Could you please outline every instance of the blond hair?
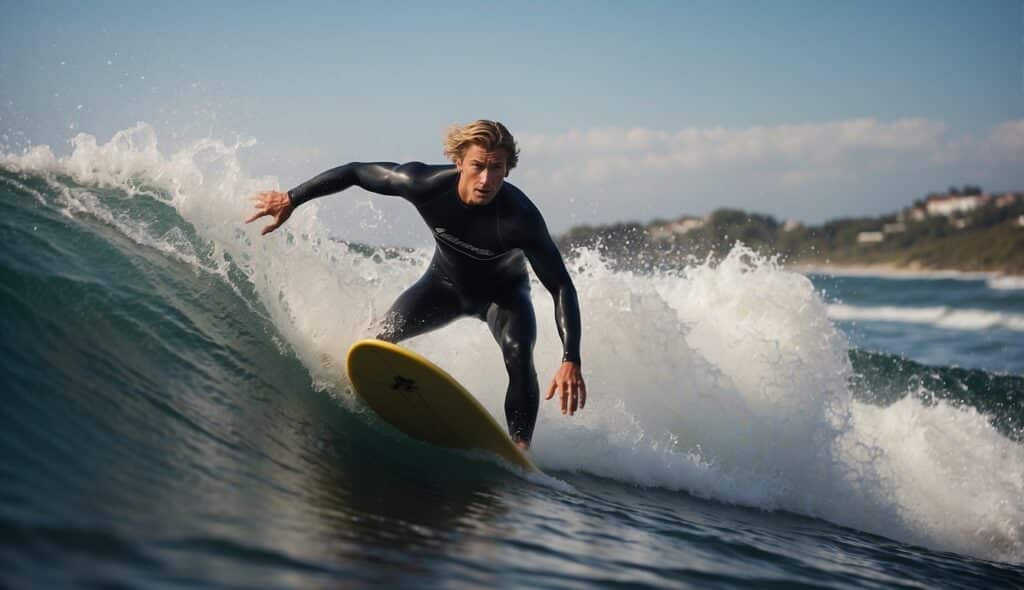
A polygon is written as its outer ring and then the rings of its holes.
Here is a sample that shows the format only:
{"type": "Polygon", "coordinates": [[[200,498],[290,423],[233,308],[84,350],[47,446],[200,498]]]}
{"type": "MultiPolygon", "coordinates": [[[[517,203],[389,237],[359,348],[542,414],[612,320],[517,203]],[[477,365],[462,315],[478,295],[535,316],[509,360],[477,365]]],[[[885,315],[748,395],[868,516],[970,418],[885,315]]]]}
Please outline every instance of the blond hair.
{"type": "Polygon", "coordinates": [[[465,125],[455,125],[449,128],[444,140],[444,155],[454,162],[461,160],[470,145],[477,145],[488,151],[494,151],[498,149],[504,149],[507,154],[507,162],[509,171],[518,163],[519,150],[512,135],[506,127],[500,122],[488,120],[478,120],[465,125]]]}

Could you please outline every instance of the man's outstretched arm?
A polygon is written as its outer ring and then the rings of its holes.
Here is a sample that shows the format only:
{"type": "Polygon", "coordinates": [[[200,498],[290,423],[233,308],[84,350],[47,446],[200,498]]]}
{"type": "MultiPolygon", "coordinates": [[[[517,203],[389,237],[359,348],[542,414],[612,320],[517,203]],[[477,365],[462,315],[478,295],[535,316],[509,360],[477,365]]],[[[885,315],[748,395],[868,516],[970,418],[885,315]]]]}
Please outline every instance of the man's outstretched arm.
{"type": "MultiPolygon", "coordinates": [[[[353,162],[328,170],[288,191],[291,204],[296,207],[310,200],[342,191],[353,186],[357,186],[374,193],[397,196],[404,194],[412,183],[418,171],[415,163],[402,166],[395,163],[380,162],[376,163],[365,163],[353,162]]],[[[420,163],[418,167],[425,167],[420,163]]]]}
{"type": "Polygon", "coordinates": [[[271,191],[261,193],[255,198],[256,213],[248,219],[247,223],[265,216],[273,216],[274,222],[263,228],[262,235],[274,231],[289,218],[296,207],[309,200],[342,191],[353,186],[357,186],[374,193],[404,197],[414,202],[420,195],[429,194],[434,187],[453,174],[454,166],[431,166],[416,162],[401,165],[387,162],[369,163],[354,162],[331,169],[303,183],[287,192],[271,191]]]}

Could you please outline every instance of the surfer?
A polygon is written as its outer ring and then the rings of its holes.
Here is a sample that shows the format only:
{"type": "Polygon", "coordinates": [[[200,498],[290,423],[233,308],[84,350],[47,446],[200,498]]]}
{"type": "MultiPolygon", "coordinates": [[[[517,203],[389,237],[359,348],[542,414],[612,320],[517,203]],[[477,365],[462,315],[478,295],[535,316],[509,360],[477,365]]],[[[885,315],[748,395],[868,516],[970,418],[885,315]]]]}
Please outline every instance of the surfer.
{"type": "Polygon", "coordinates": [[[538,413],[539,387],[532,359],[537,326],[530,297],[526,260],[554,299],[556,325],[563,344],[562,362],[547,389],[546,400],[560,392],[561,413],[571,415],[586,405],[586,386],[582,375],[580,352],[581,325],[577,294],[561,256],[538,209],[521,190],[504,181],[518,161],[519,151],[512,135],[504,125],[495,121],[481,120],[451,129],[445,138],[444,152],[454,165],[428,165],[421,163],[351,163],[333,168],[288,191],[266,191],[256,197],[256,211],[245,223],[269,215],[274,221],[262,229],[264,235],[279,228],[303,202],[356,186],[375,193],[402,197],[414,205],[432,233],[437,247],[426,273],[399,297],[383,317],[379,339],[395,343],[444,326],[461,316],[474,316],[486,322],[502,352],[509,379],[505,404],[506,420],[511,437],[523,450],[529,447],[538,413]]]}

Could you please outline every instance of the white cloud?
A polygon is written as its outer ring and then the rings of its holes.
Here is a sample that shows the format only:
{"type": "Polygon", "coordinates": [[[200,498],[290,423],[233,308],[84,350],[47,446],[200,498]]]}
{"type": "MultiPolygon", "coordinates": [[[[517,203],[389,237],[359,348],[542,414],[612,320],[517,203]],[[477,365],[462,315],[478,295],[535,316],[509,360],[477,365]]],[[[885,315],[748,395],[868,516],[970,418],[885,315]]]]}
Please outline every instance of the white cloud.
{"type": "Polygon", "coordinates": [[[601,128],[549,133],[521,133],[522,165],[515,175],[551,217],[568,216],[570,223],[702,213],[724,205],[813,220],[844,214],[871,214],[896,209],[931,190],[943,189],[950,184],[976,183],[994,189],[1024,189],[1024,174],[1018,170],[1024,158],[1024,120],[1006,121],[981,138],[954,135],[945,123],[922,118],[907,118],[885,123],[871,117],[819,124],[760,126],[738,129],[718,127],[671,130],[644,128],[601,128]],[[583,211],[566,203],[588,203],[583,211]]]}
{"type": "Polygon", "coordinates": [[[877,120],[868,118],[818,125],[785,125],[773,127],[757,126],[745,129],[729,130],[722,128],[692,128],[673,132],[643,128],[620,129],[612,128],[582,131],[574,130],[559,134],[525,134],[519,139],[524,153],[544,158],[565,159],[583,158],[588,162],[614,162],[622,166],[652,168],[696,167],[703,165],[739,164],[763,161],[777,161],[797,165],[838,163],[857,152],[872,152],[880,156],[931,149],[936,146],[946,132],[946,125],[922,119],[902,119],[889,124],[880,124],[877,120]]]}
{"type": "Polygon", "coordinates": [[[1011,151],[1016,150],[1018,153],[1024,151],[1024,119],[1020,120],[1010,121],[1004,123],[996,127],[991,134],[991,141],[997,146],[1011,151]]]}

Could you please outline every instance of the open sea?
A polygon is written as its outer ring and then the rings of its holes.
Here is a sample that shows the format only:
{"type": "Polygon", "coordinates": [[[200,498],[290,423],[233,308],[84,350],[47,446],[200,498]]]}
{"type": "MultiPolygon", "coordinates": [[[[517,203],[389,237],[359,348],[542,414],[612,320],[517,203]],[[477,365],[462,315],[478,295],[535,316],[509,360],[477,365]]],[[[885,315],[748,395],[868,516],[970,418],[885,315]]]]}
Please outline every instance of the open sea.
{"type": "MultiPolygon", "coordinates": [[[[396,257],[357,251],[331,239],[312,202],[273,235],[260,239],[257,225],[243,226],[253,192],[273,187],[273,179],[247,177],[235,147],[208,139],[176,152],[162,153],[150,128],[141,124],[104,143],[80,134],[68,155],[56,156],[46,145],[0,158],[0,531],[0,588],[766,588],[1024,588],[1024,279],[970,275],[892,276],[799,274],[736,246],[721,264],[656,275],[615,271],[591,250],[570,253],[584,316],[584,368],[590,394],[586,410],[569,419],[543,401],[532,456],[547,475],[530,477],[487,457],[438,449],[408,440],[356,403],[340,368],[349,343],[373,333],[373,323],[396,296],[424,271],[430,249],[396,257]]],[[[465,320],[405,343],[445,367],[502,420],[506,380],[499,351],[482,322],[465,320]]],[[[550,296],[534,285],[540,335],[535,353],[543,388],[561,356],[550,296]]]]}

